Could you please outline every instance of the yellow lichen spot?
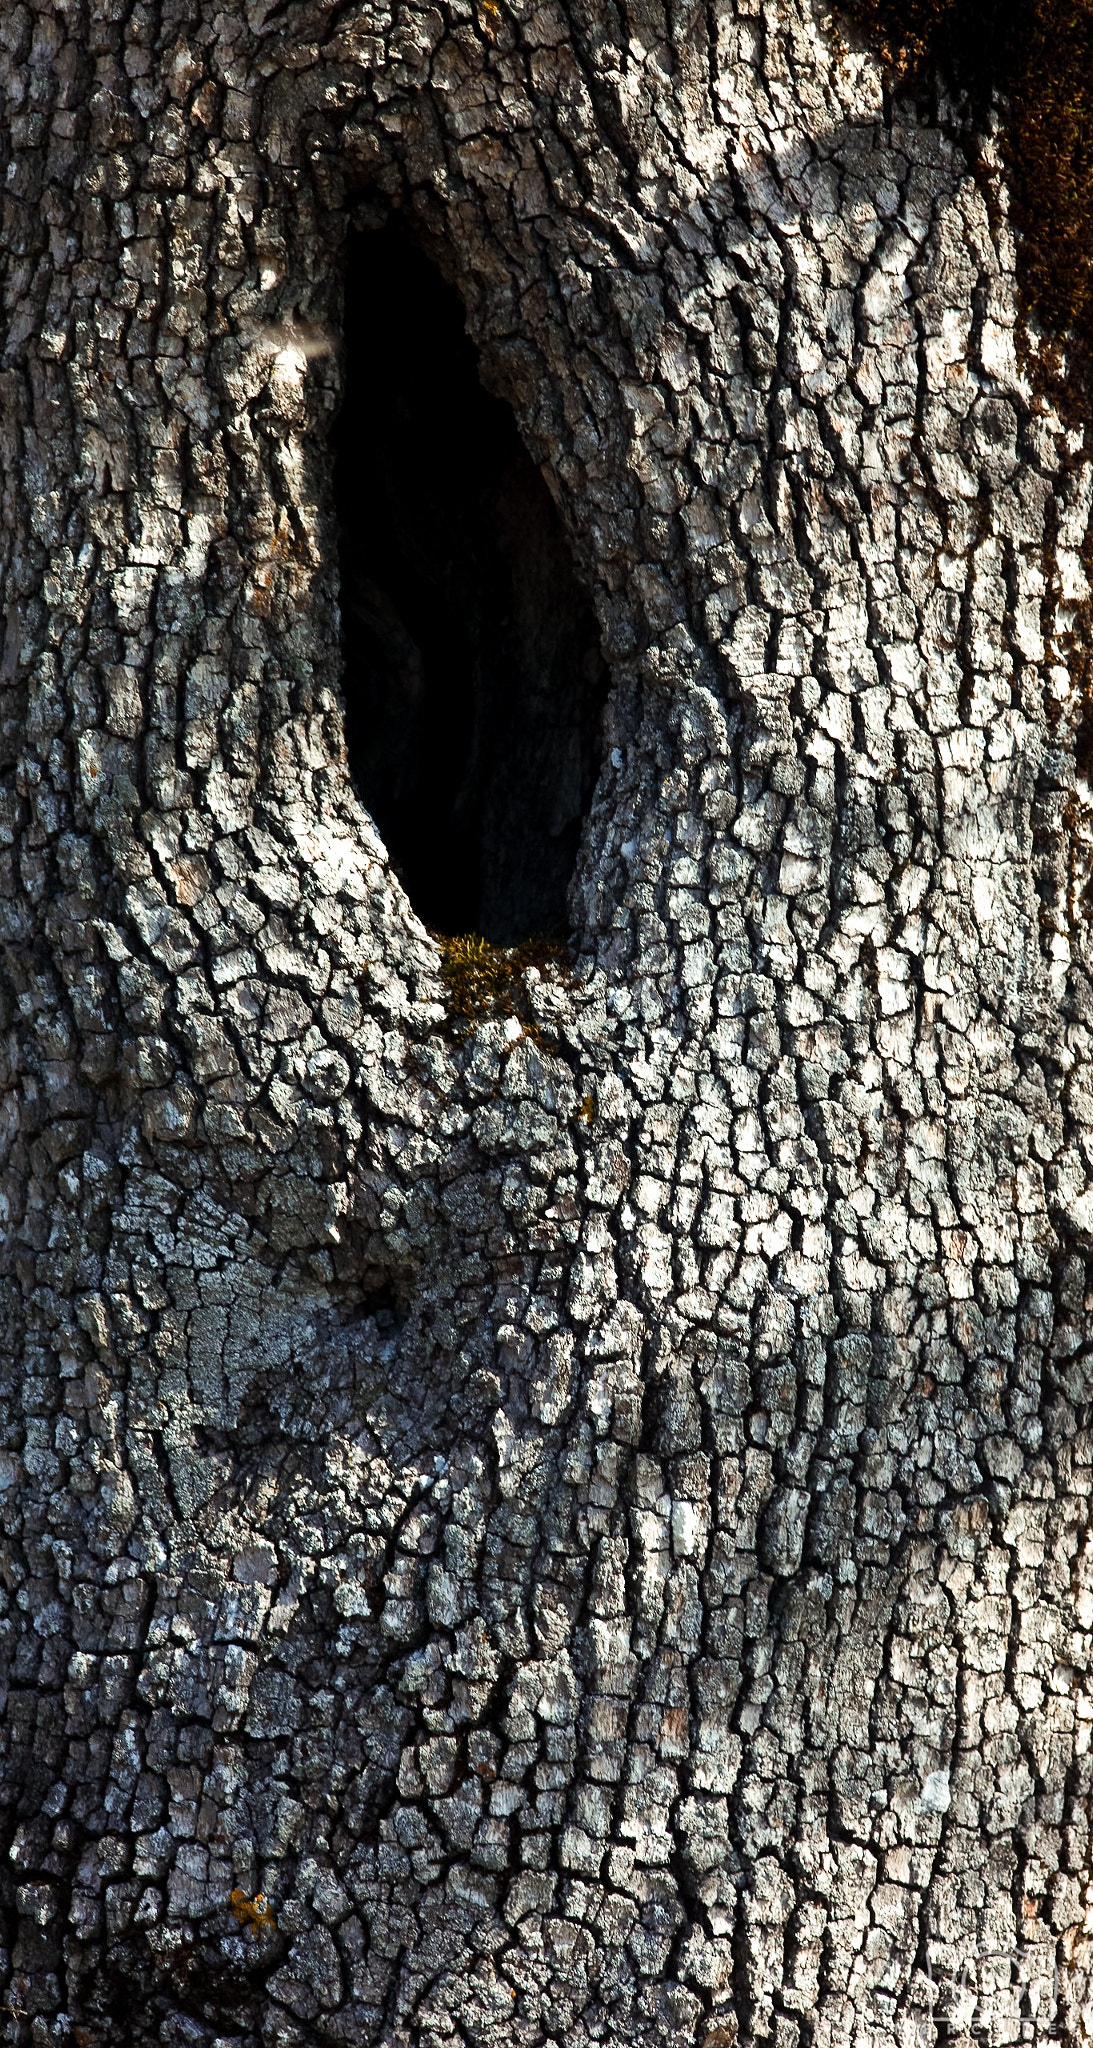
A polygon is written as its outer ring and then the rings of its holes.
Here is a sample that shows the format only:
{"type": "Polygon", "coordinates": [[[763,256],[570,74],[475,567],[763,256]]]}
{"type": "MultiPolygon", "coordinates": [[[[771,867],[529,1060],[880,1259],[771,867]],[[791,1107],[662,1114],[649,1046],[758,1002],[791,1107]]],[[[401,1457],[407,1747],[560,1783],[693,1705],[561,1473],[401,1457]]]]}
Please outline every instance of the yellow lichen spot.
{"type": "Polygon", "coordinates": [[[230,1895],[230,1902],[239,1926],[261,1940],[276,1930],[276,1922],[264,1894],[259,1892],[251,1901],[241,1889],[234,1889],[230,1895]]]}
{"type": "Polygon", "coordinates": [[[594,1098],[589,1092],[582,1102],[578,1113],[591,1128],[594,1120],[594,1098]]]}
{"type": "Polygon", "coordinates": [[[482,26],[485,33],[490,40],[494,39],[501,20],[501,10],[496,0],[480,0],[480,12],[482,19],[482,26]]]}

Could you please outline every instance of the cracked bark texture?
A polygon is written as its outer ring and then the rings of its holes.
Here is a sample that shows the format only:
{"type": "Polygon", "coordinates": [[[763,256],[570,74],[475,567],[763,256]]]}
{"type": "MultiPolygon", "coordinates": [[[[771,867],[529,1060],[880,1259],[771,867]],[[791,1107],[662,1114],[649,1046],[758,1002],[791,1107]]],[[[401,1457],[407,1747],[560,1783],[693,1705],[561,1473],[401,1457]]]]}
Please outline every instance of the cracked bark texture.
{"type": "Polygon", "coordinates": [[[1093,1240],[1087,822],[1078,669],[1090,472],[1081,446],[1018,372],[1013,248],[993,149],[888,97],[876,62],[803,2],[384,1],[8,0],[0,24],[4,159],[2,822],[4,1323],[5,2023],[13,2043],[505,2045],[911,2043],[991,2025],[995,2042],[1084,2037],[1090,1890],[1091,1370],[1086,1251],[1093,1240]],[[460,290],[484,369],[554,490],[612,669],[602,771],[572,889],[578,971],[532,985],[541,1033],[495,1021],[457,1047],[445,1033],[437,958],[351,788],[341,737],[334,517],[340,248],[395,208],[460,290]],[[278,1927],[264,1942],[236,1923],[229,1893],[268,1894],[278,1927]]]}

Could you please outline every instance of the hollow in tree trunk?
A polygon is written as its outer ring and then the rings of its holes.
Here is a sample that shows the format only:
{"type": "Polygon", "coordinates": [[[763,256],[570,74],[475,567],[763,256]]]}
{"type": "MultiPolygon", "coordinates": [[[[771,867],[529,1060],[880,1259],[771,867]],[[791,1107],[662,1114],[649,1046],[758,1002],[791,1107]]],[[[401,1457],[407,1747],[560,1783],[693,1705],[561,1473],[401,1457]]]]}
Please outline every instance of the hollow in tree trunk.
{"type": "Polygon", "coordinates": [[[900,2043],[992,2026],[997,2043],[1082,2034],[1090,1879],[1089,1252],[1093,1236],[1088,740],[1081,728],[1088,458],[1018,365],[1014,257],[997,144],[887,92],[876,58],[801,0],[623,11],[604,0],[378,1],[12,0],[0,24],[4,132],[2,450],[3,1430],[6,2024],[14,2044],[549,2048],[900,2043]],[[452,1007],[455,958],[474,998],[452,1007]]]}

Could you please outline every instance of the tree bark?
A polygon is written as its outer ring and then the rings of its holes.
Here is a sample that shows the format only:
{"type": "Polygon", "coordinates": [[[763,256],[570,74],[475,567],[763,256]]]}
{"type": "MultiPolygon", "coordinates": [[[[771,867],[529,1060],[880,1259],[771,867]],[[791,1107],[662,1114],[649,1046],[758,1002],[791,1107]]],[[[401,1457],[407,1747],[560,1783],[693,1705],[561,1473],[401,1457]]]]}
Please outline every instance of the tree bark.
{"type": "Polygon", "coordinates": [[[801,0],[670,8],[574,0],[374,0],[10,0],[0,24],[4,133],[3,584],[4,1451],[6,2020],[12,2042],[545,2047],[914,2042],[991,2025],[997,2042],[1081,2036],[1088,1978],[1092,1159],[1088,786],[1079,773],[1089,462],[1017,365],[1014,254],[994,144],[891,98],[876,61],[801,0]],[[578,968],[528,985],[538,1028],[498,1019],[453,1042],[438,962],[353,791],[341,736],[333,472],[339,390],[339,263],[346,232],[397,212],[460,290],[484,371],[552,485],[612,670],[602,769],[571,893],[578,968]]]}

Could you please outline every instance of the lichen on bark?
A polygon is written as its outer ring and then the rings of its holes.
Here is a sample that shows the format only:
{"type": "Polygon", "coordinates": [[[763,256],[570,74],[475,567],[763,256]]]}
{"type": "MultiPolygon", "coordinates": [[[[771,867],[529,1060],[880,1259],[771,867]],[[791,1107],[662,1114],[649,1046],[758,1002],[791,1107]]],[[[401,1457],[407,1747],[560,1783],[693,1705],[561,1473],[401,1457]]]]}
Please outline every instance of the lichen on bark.
{"type": "Polygon", "coordinates": [[[668,11],[586,4],[16,0],[0,22],[5,340],[0,376],[3,1127],[4,1980],[13,2041],[545,2047],[907,2042],[924,2025],[1079,2039],[1089,1971],[1091,1031],[1087,782],[1074,765],[1079,696],[1066,641],[1082,602],[1090,475],[1078,438],[1017,366],[1015,253],[998,162],[888,88],[880,61],[799,0],[668,11]],[[342,743],[333,469],[341,388],[339,264],[346,237],[395,213],[461,293],[484,375],[548,477],[612,672],[600,775],[571,888],[572,969],[533,988],[537,1036],[501,1015],[452,1041],[439,946],[415,917],[354,790],[342,743]],[[239,1922],[232,1898],[269,1902],[265,1937],[239,1922]]]}

